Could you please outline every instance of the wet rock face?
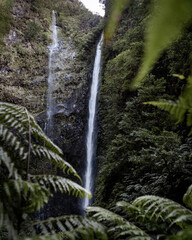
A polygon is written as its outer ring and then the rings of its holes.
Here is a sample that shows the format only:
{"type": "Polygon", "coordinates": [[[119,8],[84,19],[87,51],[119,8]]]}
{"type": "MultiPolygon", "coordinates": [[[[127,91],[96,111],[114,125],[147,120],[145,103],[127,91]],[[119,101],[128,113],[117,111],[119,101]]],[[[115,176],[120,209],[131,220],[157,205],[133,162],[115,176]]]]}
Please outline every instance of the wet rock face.
{"type": "MultiPolygon", "coordinates": [[[[60,38],[59,46],[59,50],[55,58],[54,75],[55,80],[54,85],[54,89],[52,95],[53,102],[52,121],[52,131],[46,132],[47,118],[47,112],[43,112],[36,117],[37,121],[51,139],[57,145],[63,150],[65,159],[74,167],[83,180],[86,161],[86,139],[87,125],[88,105],[89,85],[91,74],[90,68],[81,66],[81,72],[79,69],[80,64],[76,58],[76,52],[71,42],[70,38],[64,40],[60,38]]],[[[47,207],[46,214],[49,216],[56,216],[64,214],[82,214],[81,205],[81,200],[59,194],[56,194],[55,198],[51,199],[47,207]],[[48,211],[51,207],[53,211],[48,211]],[[55,202],[60,203],[55,205],[55,202]]],[[[41,80],[37,78],[36,84],[41,80]]]]}
{"type": "MultiPolygon", "coordinates": [[[[52,137],[53,142],[57,145],[62,149],[64,153],[64,157],[76,170],[83,180],[84,169],[85,170],[86,157],[85,140],[86,136],[87,120],[87,98],[86,94],[76,97],[74,93],[70,98],[61,103],[54,105],[53,124],[53,133],[52,137]]],[[[56,194],[54,198],[50,199],[48,206],[46,208],[45,213],[47,217],[53,216],[57,216],[65,214],[82,214],[81,200],[74,197],[64,195],[60,194],[56,194]]],[[[41,127],[45,127],[47,116],[46,111],[36,118],[41,127]]],[[[88,92],[85,89],[84,92],[88,92]]],[[[73,179],[76,181],[78,179],[73,179]]]]}

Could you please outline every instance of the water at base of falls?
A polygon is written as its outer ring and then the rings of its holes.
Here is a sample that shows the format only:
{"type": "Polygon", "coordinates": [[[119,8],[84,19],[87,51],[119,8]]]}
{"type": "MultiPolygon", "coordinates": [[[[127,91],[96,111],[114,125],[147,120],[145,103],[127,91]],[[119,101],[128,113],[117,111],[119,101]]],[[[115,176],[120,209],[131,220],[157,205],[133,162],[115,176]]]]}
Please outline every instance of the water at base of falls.
{"type": "Polygon", "coordinates": [[[55,12],[53,9],[52,16],[52,23],[51,27],[52,33],[52,43],[49,48],[49,69],[48,82],[47,101],[47,121],[46,128],[45,130],[49,137],[51,137],[53,126],[53,106],[54,106],[52,94],[54,90],[54,83],[56,79],[55,78],[54,71],[55,65],[56,55],[58,48],[58,39],[57,34],[56,19],[55,12]]]}
{"type": "MultiPolygon", "coordinates": [[[[85,186],[84,186],[88,191],[92,192],[93,188],[93,165],[94,157],[96,149],[96,141],[95,143],[96,138],[96,134],[95,127],[96,119],[97,99],[99,82],[100,78],[101,60],[101,47],[103,39],[103,34],[97,46],[97,47],[94,65],[92,80],[90,96],[89,103],[89,109],[88,128],[86,144],[87,151],[86,164],[86,168],[85,177],[84,182],[85,180],[85,186]]],[[[86,210],[87,206],[92,203],[89,201],[88,197],[84,199],[83,204],[83,210],[86,210]]]]}

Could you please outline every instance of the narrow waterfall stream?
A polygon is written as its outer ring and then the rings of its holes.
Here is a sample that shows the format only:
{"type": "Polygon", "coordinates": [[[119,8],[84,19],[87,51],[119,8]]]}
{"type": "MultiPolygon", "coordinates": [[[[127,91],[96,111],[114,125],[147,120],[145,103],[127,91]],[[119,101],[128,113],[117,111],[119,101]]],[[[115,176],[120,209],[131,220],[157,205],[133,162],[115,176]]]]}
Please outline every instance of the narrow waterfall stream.
{"type": "MultiPolygon", "coordinates": [[[[93,177],[92,179],[93,173],[93,165],[94,157],[96,149],[96,141],[95,143],[96,138],[95,133],[96,135],[95,126],[96,119],[97,99],[99,82],[100,78],[101,60],[101,47],[103,39],[103,34],[97,46],[96,55],[95,59],[93,72],[91,89],[89,103],[89,112],[88,125],[88,129],[86,142],[87,154],[86,161],[86,165],[85,180],[84,178],[85,183],[85,187],[88,191],[92,192],[93,186],[93,177]]],[[[87,209],[86,208],[90,203],[90,199],[89,201],[88,197],[84,199],[83,205],[83,209],[87,209]]]]}
{"type": "Polygon", "coordinates": [[[57,34],[56,19],[55,12],[53,9],[52,16],[52,23],[51,27],[52,33],[52,43],[49,48],[49,69],[48,82],[47,101],[47,125],[45,129],[45,130],[49,137],[51,137],[52,128],[53,122],[53,99],[52,95],[54,88],[55,76],[54,72],[56,60],[56,55],[55,57],[58,47],[58,41],[57,34]]]}

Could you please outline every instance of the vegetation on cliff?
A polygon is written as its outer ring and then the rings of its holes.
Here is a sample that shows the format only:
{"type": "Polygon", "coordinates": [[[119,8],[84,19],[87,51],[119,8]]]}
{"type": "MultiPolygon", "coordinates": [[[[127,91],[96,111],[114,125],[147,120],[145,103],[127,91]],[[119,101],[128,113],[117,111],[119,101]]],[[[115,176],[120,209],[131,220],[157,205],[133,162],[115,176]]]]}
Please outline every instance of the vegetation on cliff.
{"type": "Polygon", "coordinates": [[[46,109],[46,104],[47,77],[48,71],[48,47],[51,42],[51,33],[50,29],[52,17],[52,10],[55,9],[57,16],[57,21],[58,29],[61,29],[60,41],[64,41],[63,49],[68,43],[68,38],[70,37],[75,50],[76,56],[74,63],[74,72],[79,73],[79,71],[84,72],[83,76],[87,76],[91,63],[90,58],[94,53],[95,41],[98,36],[98,32],[102,30],[98,26],[101,17],[94,15],[86,9],[83,6],[78,0],[53,1],[27,0],[23,1],[19,0],[3,0],[1,4],[0,24],[1,28],[0,43],[1,47],[0,66],[0,100],[23,105],[33,112],[38,113],[46,109]]]}
{"type": "MultiPolygon", "coordinates": [[[[8,225],[1,227],[0,236],[7,238],[7,229],[14,229],[23,234],[27,229],[28,239],[114,239],[151,240],[149,239],[183,240],[191,238],[192,209],[192,179],[191,140],[192,113],[191,108],[191,39],[192,41],[190,14],[191,1],[185,0],[163,0],[155,1],[143,0],[121,1],[129,6],[119,5],[119,0],[107,0],[108,14],[112,14],[110,9],[115,1],[116,5],[112,12],[116,9],[116,17],[112,31],[116,30],[114,37],[106,35],[106,41],[104,47],[101,94],[100,99],[100,129],[98,155],[99,168],[95,198],[96,203],[107,208],[95,207],[88,208],[89,217],[73,216],[67,216],[35,222],[35,231],[29,226],[20,227],[20,220],[24,220],[26,216],[34,218],[28,215],[28,210],[38,210],[48,198],[50,193],[50,187],[70,192],[72,187],[77,194],[84,197],[85,191],[79,186],[56,177],[33,176],[29,175],[29,169],[30,155],[35,161],[37,156],[50,159],[63,169],[63,161],[60,156],[61,151],[45,137],[26,109],[8,104],[2,104],[1,123],[2,147],[0,157],[0,169],[4,175],[1,181],[0,191],[4,193],[0,202],[1,222],[8,225]],[[175,125],[175,120],[163,110],[168,111],[176,117],[179,124],[175,125]],[[162,33],[159,29],[166,29],[166,36],[156,37],[162,33]],[[148,45],[144,44],[145,36],[149,37],[148,45]],[[11,202],[14,193],[18,199],[11,202]],[[147,31],[149,35],[145,35],[146,26],[150,26],[147,31]],[[145,25],[150,18],[152,25],[145,25]],[[9,217],[13,217],[16,221],[9,221],[9,217]],[[30,185],[37,184],[38,188],[34,188],[30,185]],[[151,11],[151,1],[155,7],[151,11]],[[183,201],[188,208],[182,207],[183,201]],[[145,57],[142,65],[143,52],[145,57]],[[150,55],[151,47],[154,52],[150,55]],[[10,137],[12,141],[8,144],[10,137]],[[33,180],[31,184],[29,177],[33,180]],[[154,15],[156,10],[158,14],[154,15]]],[[[80,47],[79,60],[83,60],[86,49],[82,43],[93,44],[94,35],[87,33],[87,40],[79,33],[73,35],[76,24],[69,24],[69,29],[64,15],[60,12],[58,19],[63,34],[75,37],[75,44],[80,47]]],[[[32,42],[39,33],[40,29],[36,22],[30,22],[25,37],[32,42]]],[[[66,16],[71,16],[77,9],[73,10],[73,0],[54,5],[61,9],[65,4],[66,16]]],[[[34,12],[41,10],[41,1],[34,0],[34,12]]],[[[76,171],[64,161],[71,173],[77,176],[76,171]]],[[[100,29],[94,28],[95,34],[100,29]]],[[[12,235],[16,237],[15,233],[11,231],[12,235]]],[[[84,19],[80,14],[79,19],[84,19]]],[[[87,26],[85,22],[85,33],[87,26]]]]}
{"type": "MultiPolygon", "coordinates": [[[[180,74],[189,77],[190,71],[191,41],[192,37],[189,25],[180,38],[176,40],[163,54],[150,73],[146,75],[139,88],[135,91],[130,91],[130,86],[138,71],[141,64],[144,48],[144,39],[145,27],[151,13],[151,8],[150,1],[146,0],[143,1],[131,1],[128,7],[121,16],[120,21],[112,40],[106,42],[104,47],[103,74],[100,101],[100,129],[98,154],[99,166],[99,172],[97,182],[96,199],[96,203],[103,206],[109,207],[113,205],[115,201],[124,200],[130,202],[136,197],[147,194],[154,194],[171,198],[180,202],[185,191],[192,181],[190,171],[192,162],[189,156],[191,149],[191,137],[187,137],[188,132],[184,123],[180,124],[176,126],[173,119],[166,113],[151,106],[142,104],[145,102],[156,101],[161,99],[176,100],[180,93],[182,86],[187,83],[172,74],[180,74]]],[[[109,6],[114,1],[106,1],[109,6]]]]}

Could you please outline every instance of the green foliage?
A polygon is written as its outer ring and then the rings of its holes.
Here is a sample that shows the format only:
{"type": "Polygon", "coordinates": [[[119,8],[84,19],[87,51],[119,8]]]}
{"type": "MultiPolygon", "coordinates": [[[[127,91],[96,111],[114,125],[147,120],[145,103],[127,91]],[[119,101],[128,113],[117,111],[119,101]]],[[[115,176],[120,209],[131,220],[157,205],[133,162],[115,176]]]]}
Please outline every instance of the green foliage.
{"type": "Polygon", "coordinates": [[[177,235],[173,235],[168,237],[167,239],[170,240],[188,240],[192,238],[192,229],[190,228],[188,228],[184,230],[179,232],[177,235]]]}
{"type": "Polygon", "coordinates": [[[183,197],[183,201],[186,206],[192,209],[192,185],[190,185],[188,189],[187,190],[187,191],[183,197]]]}
{"type": "MultiPolygon", "coordinates": [[[[185,191],[191,183],[191,161],[188,157],[190,154],[191,145],[190,141],[187,137],[185,124],[174,125],[174,121],[167,113],[160,110],[155,110],[151,105],[143,105],[143,102],[154,101],[158,101],[163,98],[172,103],[175,98],[180,94],[181,89],[185,83],[172,76],[176,72],[188,77],[190,70],[191,32],[191,28],[187,29],[181,37],[166,51],[153,68],[152,73],[148,74],[135,92],[130,91],[130,84],[136,73],[140,64],[143,53],[144,31],[151,12],[149,5],[150,1],[147,0],[143,1],[132,1],[129,6],[121,15],[118,26],[112,40],[104,45],[103,75],[100,98],[100,130],[98,151],[99,169],[96,191],[96,204],[101,206],[112,207],[115,201],[122,200],[131,201],[140,195],[153,194],[171,198],[180,202],[185,191]]],[[[163,1],[154,1],[155,6],[163,1]]],[[[114,1],[107,1],[109,5],[114,1]]]]}
{"type": "MultiPolygon", "coordinates": [[[[187,170],[191,169],[191,161],[188,157],[191,149],[190,138],[186,139],[186,128],[181,124],[181,120],[187,119],[187,126],[191,126],[191,78],[190,76],[178,102],[172,102],[180,93],[184,81],[178,81],[171,75],[176,72],[188,77],[190,70],[189,63],[191,59],[189,47],[191,40],[190,28],[183,34],[184,29],[188,26],[191,20],[191,1],[167,0],[154,1],[154,9],[146,15],[148,1],[133,1],[125,12],[121,11],[119,24],[111,42],[105,46],[106,55],[103,66],[103,85],[101,89],[101,108],[100,115],[102,132],[100,137],[99,156],[100,165],[96,198],[96,202],[110,208],[115,201],[121,199],[131,202],[132,198],[141,195],[146,195],[135,199],[132,204],[120,201],[117,205],[127,211],[122,213],[125,219],[131,220],[156,239],[191,239],[192,211],[173,201],[162,196],[168,196],[180,202],[187,185],[191,184],[191,173],[187,170]],[[143,63],[137,76],[131,86],[133,89],[140,85],[136,92],[129,92],[129,84],[137,70],[137,66],[141,59],[143,34],[142,36],[143,26],[149,17],[149,21],[147,27],[143,63]],[[159,110],[155,112],[151,106],[142,104],[142,102],[150,101],[156,99],[152,104],[170,112],[177,117],[181,125],[172,127],[172,121],[164,112],[159,110]],[[141,15],[133,13],[134,6],[141,9],[141,15]],[[145,196],[152,193],[163,197],[145,196]],[[165,102],[156,102],[163,98],[169,100],[165,102]],[[138,52],[134,55],[134,51],[139,46],[138,52]],[[164,55],[160,55],[169,47],[170,47],[164,55]],[[154,67],[151,75],[146,75],[154,67]],[[135,27],[134,19],[137,19],[135,27]]],[[[102,221],[106,224],[108,219],[116,219],[113,214],[99,208],[95,207],[95,217],[102,221]]],[[[184,197],[184,201],[189,208],[191,205],[191,186],[184,197]]],[[[116,234],[123,234],[124,229],[115,228],[116,234]]],[[[108,1],[109,5],[115,1],[108,1]]],[[[114,210],[119,213],[120,208],[114,210]]]]}
{"type": "MultiPolygon", "coordinates": [[[[100,152],[99,159],[101,163],[99,174],[96,198],[97,204],[102,204],[102,206],[110,206],[114,204],[114,201],[122,200],[131,201],[138,196],[152,193],[171,197],[177,200],[180,193],[180,200],[187,186],[182,191],[181,186],[184,182],[190,184],[191,175],[189,172],[191,161],[187,157],[190,153],[190,145],[182,143],[181,137],[176,133],[171,130],[172,121],[168,118],[168,114],[161,111],[162,110],[155,111],[151,106],[143,105],[143,102],[152,98],[160,99],[162,97],[169,97],[166,93],[166,82],[164,78],[157,79],[151,74],[138,90],[137,95],[129,98],[124,109],[121,104],[123,103],[119,99],[115,88],[107,88],[109,82],[105,82],[103,88],[108,94],[103,95],[103,109],[101,109],[102,123],[104,133],[102,136],[102,148],[106,152],[100,152]],[[156,88],[153,87],[156,82],[156,88]]],[[[111,79],[118,78],[118,74],[111,74],[111,79]]],[[[122,90],[121,85],[118,90],[122,90]]]]}
{"type": "MultiPolygon", "coordinates": [[[[191,127],[192,125],[192,79],[190,76],[187,80],[187,83],[177,102],[169,101],[163,100],[165,101],[160,101],[156,102],[156,101],[147,102],[144,104],[150,104],[154,106],[156,106],[161,109],[167,111],[171,114],[177,119],[177,123],[178,123],[182,122],[185,118],[186,116],[186,122],[188,127],[191,127]]],[[[192,133],[192,128],[191,131],[189,133],[190,136],[192,133]]]]}
{"type": "Polygon", "coordinates": [[[189,236],[191,231],[192,212],[188,209],[177,203],[169,199],[156,196],[148,195],[150,196],[143,196],[138,198],[134,200],[132,204],[125,202],[117,202],[117,206],[126,210],[129,216],[133,217],[137,223],[148,228],[148,231],[154,231],[154,227],[156,224],[156,229],[158,229],[158,235],[167,235],[166,240],[167,239],[187,239],[186,236],[189,236]],[[172,232],[173,235],[167,236],[172,232]],[[184,229],[184,230],[180,232],[180,229],[184,229]],[[177,224],[177,229],[176,227],[177,224]]]}
{"type": "MultiPolygon", "coordinates": [[[[131,207],[131,211],[136,212],[135,216],[145,222],[148,221],[154,222],[158,224],[165,222],[171,226],[176,223],[179,227],[183,228],[191,225],[192,217],[192,212],[186,208],[185,208],[181,205],[169,199],[164,198],[156,196],[147,195],[138,198],[134,200],[131,207]]],[[[130,208],[130,205],[125,202],[120,202],[119,201],[118,206],[130,208]]]]}
{"type": "Polygon", "coordinates": [[[10,10],[12,6],[12,0],[5,0],[0,2],[0,51],[1,49],[1,45],[3,45],[3,39],[4,35],[5,35],[9,32],[10,26],[11,17],[10,10]]]}
{"type": "Polygon", "coordinates": [[[111,13],[108,19],[108,23],[105,30],[105,40],[111,40],[117,27],[120,17],[122,13],[127,7],[129,4],[130,0],[114,0],[113,7],[112,5],[111,13]]]}
{"type": "Polygon", "coordinates": [[[33,21],[32,22],[30,21],[27,26],[27,28],[25,32],[24,31],[24,36],[27,42],[28,41],[34,41],[36,40],[37,42],[39,34],[39,33],[42,29],[40,25],[33,21]]]}
{"type": "Polygon", "coordinates": [[[136,88],[140,83],[148,72],[150,71],[152,67],[158,59],[163,51],[175,40],[180,37],[183,30],[190,22],[192,20],[191,15],[192,2],[188,0],[172,0],[168,1],[164,0],[155,1],[155,5],[151,16],[147,26],[146,37],[145,51],[142,65],[137,76],[132,84],[132,88],[136,88]]]}
{"type": "Polygon", "coordinates": [[[92,214],[93,212],[93,216],[92,217],[96,219],[100,222],[108,226],[107,231],[110,237],[110,239],[120,239],[123,237],[127,239],[129,236],[129,239],[134,240],[134,239],[149,240],[151,239],[146,233],[139,228],[133,224],[129,222],[124,218],[120,216],[120,215],[100,207],[88,207],[88,214],[92,214]]]}
{"type": "MultiPolygon", "coordinates": [[[[182,35],[183,29],[187,27],[192,21],[190,9],[192,8],[192,4],[190,0],[172,0],[168,1],[164,0],[154,1],[153,4],[152,12],[146,27],[145,45],[143,61],[137,76],[131,84],[131,88],[134,89],[139,86],[141,81],[142,81],[146,75],[152,68],[164,50],[174,41],[182,35]]],[[[112,5],[112,10],[109,15],[108,22],[106,30],[105,38],[111,40],[114,34],[121,16],[122,16],[123,12],[128,6],[129,1],[125,0],[126,1],[114,1],[112,5]]]]}
{"type": "Polygon", "coordinates": [[[48,186],[53,188],[55,192],[60,191],[58,192],[64,193],[68,192],[71,195],[81,198],[85,196],[85,189],[78,184],[74,182],[69,179],[66,179],[62,177],[57,176],[45,175],[36,175],[34,176],[30,175],[30,179],[32,182],[36,182],[42,185],[48,186]]]}
{"type": "Polygon", "coordinates": [[[32,115],[28,112],[26,108],[11,104],[0,102],[0,141],[1,145],[0,150],[0,170],[1,174],[0,185],[0,217],[1,229],[3,225],[9,234],[8,239],[17,239],[18,233],[17,231],[21,229],[21,226],[25,221],[30,219],[30,214],[41,209],[48,200],[51,195],[51,188],[60,192],[74,195],[78,197],[86,197],[91,195],[85,189],[73,181],[70,180],[63,177],[47,175],[33,175],[29,174],[30,165],[36,160],[46,159],[58,168],[62,169],[65,174],[69,175],[71,174],[80,180],[80,177],[72,166],[62,158],[62,152],[44,133],[35,121],[32,115]]]}
{"type": "Polygon", "coordinates": [[[52,233],[51,238],[52,239],[67,239],[71,240],[82,239],[86,239],[95,240],[93,239],[107,240],[108,238],[107,236],[105,227],[94,219],[89,217],[78,216],[74,215],[68,215],[70,216],[66,216],[54,218],[50,218],[46,220],[42,221],[38,221],[33,223],[34,234],[35,234],[37,227],[43,236],[39,236],[32,238],[27,238],[24,240],[31,239],[51,239],[47,236],[50,232],[52,233]]]}

